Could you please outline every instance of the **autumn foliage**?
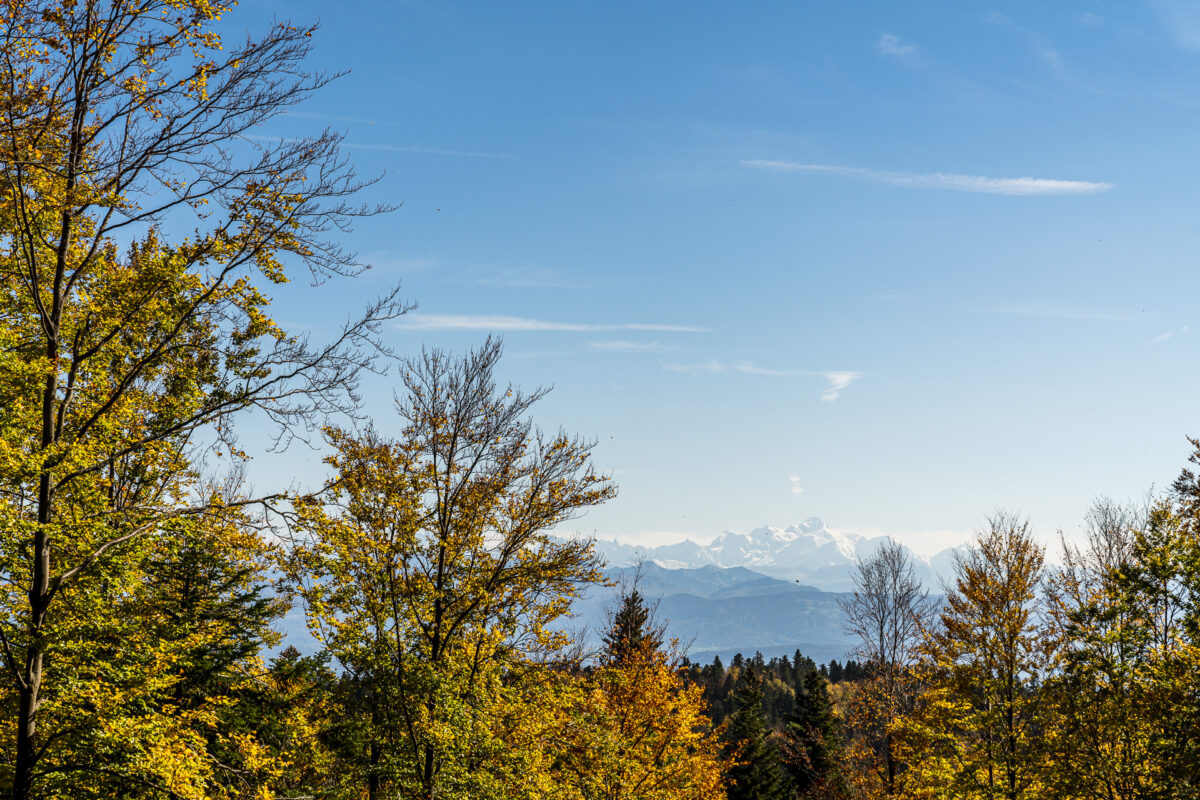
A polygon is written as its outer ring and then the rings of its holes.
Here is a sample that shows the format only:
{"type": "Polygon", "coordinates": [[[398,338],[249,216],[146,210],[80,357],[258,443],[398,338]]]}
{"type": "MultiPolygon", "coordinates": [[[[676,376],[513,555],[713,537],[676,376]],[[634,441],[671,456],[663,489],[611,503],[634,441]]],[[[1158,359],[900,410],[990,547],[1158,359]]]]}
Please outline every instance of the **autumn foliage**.
{"type": "Polygon", "coordinates": [[[363,183],[343,157],[338,132],[268,142],[252,132],[330,82],[304,65],[315,28],[276,21],[260,34],[227,44],[217,26],[237,5],[219,0],[0,0],[0,675],[0,790],[16,800],[60,798],[323,800],[518,798],[562,800],[762,800],[773,798],[1187,799],[1200,794],[1200,481],[1190,470],[1144,511],[1100,503],[1089,517],[1088,537],[1054,566],[1025,520],[998,514],[961,558],[943,599],[920,585],[894,542],[861,565],[846,611],[848,632],[862,641],[853,666],[757,658],[703,667],[688,662],[637,588],[625,593],[608,629],[592,639],[569,634],[571,602],[604,582],[591,543],[563,528],[617,491],[591,461],[592,442],[534,426],[532,410],[543,394],[499,383],[501,343],[491,339],[459,356],[435,348],[402,360],[384,342],[385,324],[410,309],[393,287],[319,342],[271,317],[272,291],[298,274],[316,282],[353,277],[367,267],[337,241],[356,218],[389,209],[350,202],[363,183]],[[323,449],[328,480],[297,491],[288,475],[264,493],[250,490],[238,428],[252,419],[280,448],[300,440],[323,449]],[[366,421],[360,411],[364,371],[396,373],[395,418],[366,421]],[[281,644],[281,618],[301,613],[318,646],[306,654],[281,644]]]}

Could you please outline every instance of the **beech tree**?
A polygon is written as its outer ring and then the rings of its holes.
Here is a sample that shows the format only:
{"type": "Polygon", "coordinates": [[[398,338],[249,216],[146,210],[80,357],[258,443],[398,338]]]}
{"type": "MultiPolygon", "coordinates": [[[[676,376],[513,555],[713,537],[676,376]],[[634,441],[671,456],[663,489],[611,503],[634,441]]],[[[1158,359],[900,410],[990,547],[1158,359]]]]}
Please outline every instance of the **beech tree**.
{"type": "Polygon", "coordinates": [[[205,445],[238,459],[233,418],[249,409],[286,439],[321,415],[356,409],[356,374],[371,362],[377,325],[405,310],[392,291],[321,346],[284,330],[267,314],[267,287],[287,281],[285,262],[305,267],[316,279],[355,274],[363,265],[329,238],[372,209],[347,204],[346,198],[361,186],[339,153],[340,136],[333,133],[269,144],[250,133],[327,83],[329,77],[304,70],[313,28],[280,23],[225,50],[214,26],[235,4],[218,0],[8,0],[0,15],[0,403],[0,575],[5,589],[0,617],[0,653],[16,703],[3,744],[4,779],[18,800],[47,793],[43,779],[112,768],[97,758],[41,769],[59,745],[73,695],[57,654],[112,609],[96,607],[95,587],[133,586],[122,565],[142,562],[122,557],[174,517],[210,514],[261,498],[208,497],[198,484],[194,456],[205,445]]]}
{"type": "Polygon", "coordinates": [[[497,385],[494,372],[503,347],[492,339],[460,358],[435,349],[405,363],[397,409],[406,426],[398,440],[388,440],[369,428],[359,434],[329,428],[334,476],[326,493],[306,498],[297,508],[299,542],[294,565],[316,635],[363,688],[369,755],[362,778],[369,797],[474,797],[512,792],[525,780],[521,759],[538,757],[514,745],[534,723],[526,715],[549,711],[525,696],[545,675],[538,661],[567,641],[549,625],[564,614],[580,586],[600,578],[590,541],[555,539],[551,529],[615,495],[614,485],[590,466],[590,444],[560,432],[550,437],[535,429],[526,415],[545,391],[528,393],[497,385]]]}
{"type": "Polygon", "coordinates": [[[1034,540],[1028,523],[1003,512],[990,519],[988,528],[979,534],[973,547],[956,561],[956,579],[940,615],[940,624],[923,643],[923,658],[918,671],[925,688],[913,713],[898,722],[902,755],[910,763],[905,789],[911,797],[953,797],[1017,800],[1046,796],[1043,722],[1046,716],[1040,689],[1052,665],[1053,643],[1046,634],[1040,594],[1045,551],[1034,540]]]}
{"type": "MultiPolygon", "coordinates": [[[[1152,798],[1200,798],[1200,694],[1196,677],[1200,669],[1200,479],[1187,467],[1173,484],[1171,493],[1155,504],[1128,540],[1128,550],[1117,573],[1106,582],[1103,595],[1090,605],[1085,620],[1097,612],[1116,610],[1118,615],[1109,614],[1109,630],[1100,642],[1083,635],[1082,666],[1110,671],[1116,666],[1122,679],[1113,700],[1124,703],[1119,714],[1106,716],[1107,729],[1124,740],[1105,742],[1114,764],[1095,776],[1103,790],[1105,783],[1115,784],[1123,795],[1152,798]],[[1110,656],[1115,648],[1123,660],[1116,662],[1110,656]]],[[[1193,441],[1192,465],[1200,463],[1200,443],[1193,441]]],[[[1077,733],[1086,743],[1087,732],[1077,733]]]]}
{"type": "Polygon", "coordinates": [[[1154,518],[1145,511],[1103,500],[1095,502],[1084,523],[1085,540],[1080,545],[1064,542],[1065,564],[1048,579],[1048,610],[1052,634],[1059,643],[1056,666],[1052,679],[1043,690],[1056,719],[1046,730],[1055,788],[1065,795],[1100,800],[1124,800],[1144,796],[1151,761],[1150,744],[1157,721],[1145,712],[1144,698],[1139,698],[1139,677],[1150,657],[1145,623],[1143,602],[1130,602],[1125,577],[1137,563],[1139,531],[1145,531],[1154,518]]]}

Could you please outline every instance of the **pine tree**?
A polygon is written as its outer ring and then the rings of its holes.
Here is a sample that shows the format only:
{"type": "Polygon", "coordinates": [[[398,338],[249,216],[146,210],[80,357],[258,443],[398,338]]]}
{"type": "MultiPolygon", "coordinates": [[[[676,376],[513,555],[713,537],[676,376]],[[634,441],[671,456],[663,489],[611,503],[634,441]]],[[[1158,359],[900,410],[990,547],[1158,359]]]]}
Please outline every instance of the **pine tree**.
{"type": "Polygon", "coordinates": [[[242,680],[235,667],[253,658],[268,645],[275,644],[279,636],[271,631],[271,624],[285,613],[288,601],[272,593],[267,573],[276,563],[271,547],[250,528],[211,528],[186,519],[176,523],[173,537],[163,537],[153,555],[158,559],[147,568],[146,582],[155,613],[161,618],[154,631],[161,640],[177,644],[181,656],[173,698],[174,705],[185,707],[204,702],[207,697],[227,693],[232,685],[242,680]]]}
{"type": "Polygon", "coordinates": [[[785,792],[785,777],[781,768],[778,750],[771,741],[764,713],[762,679],[751,666],[747,670],[735,697],[735,710],[728,723],[729,751],[738,762],[728,771],[731,782],[728,793],[729,800],[777,800],[785,792]]]}

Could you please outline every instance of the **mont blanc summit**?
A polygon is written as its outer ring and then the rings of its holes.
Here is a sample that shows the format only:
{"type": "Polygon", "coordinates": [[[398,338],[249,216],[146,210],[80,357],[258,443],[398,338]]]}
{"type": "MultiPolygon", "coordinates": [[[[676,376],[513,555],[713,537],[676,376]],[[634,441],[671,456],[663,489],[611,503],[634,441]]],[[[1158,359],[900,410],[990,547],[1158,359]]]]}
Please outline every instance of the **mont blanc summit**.
{"type": "MultiPolygon", "coordinates": [[[[827,526],[820,518],[814,516],[787,527],[763,526],[744,533],[726,530],[706,545],[689,540],[655,547],[640,547],[613,540],[601,540],[596,543],[598,551],[610,567],[630,566],[640,561],[651,561],[667,569],[693,569],[709,565],[726,568],[743,567],[777,578],[793,580],[828,591],[846,591],[852,587],[852,575],[856,561],[875,552],[888,537],[871,536],[827,526]]],[[[906,548],[920,576],[927,586],[936,590],[940,579],[950,573],[954,549],[944,550],[931,557],[919,555],[906,548]]]]}

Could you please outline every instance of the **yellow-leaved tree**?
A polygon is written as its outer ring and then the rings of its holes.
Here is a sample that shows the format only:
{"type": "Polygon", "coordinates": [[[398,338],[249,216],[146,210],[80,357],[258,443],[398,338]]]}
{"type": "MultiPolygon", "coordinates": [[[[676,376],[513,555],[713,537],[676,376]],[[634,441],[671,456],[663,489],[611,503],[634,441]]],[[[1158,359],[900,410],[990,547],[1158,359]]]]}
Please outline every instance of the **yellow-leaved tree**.
{"type": "Polygon", "coordinates": [[[1003,512],[992,518],[969,551],[957,559],[955,583],[942,608],[939,623],[925,639],[917,672],[923,688],[912,712],[896,721],[897,756],[909,765],[905,780],[906,797],[969,800],[973,798],[1020,800],[1047,797],[1045,743],[1047,713],[1040,690],[1052,666],[1053,642],[1044,629],[1041,590],[1044,550],[1033,538],[1028,523],[1003,512]]]}
{"type": "Polygon", "coordinates": [[[313,630],[356,686],[346,712],[357,715],[357,744],[349,743],[346,776],[371,798],[543,797],[552,789],[541,734],[557,715],[557,679],[544,659],[568,641],[549,626],[566,612],[579,586],[599,579],[590,541],[558,539],[549,532],[587,508],[611,498],[616,488],[590,465],[590,445],[561,433],[547,437],[531,425],[527,412],[544,393],[497,386],[494,372],[503,348],[498,340],[492,340],[459,358],[435,349],[406,362],[397,409],[406,426],[398,439],[390,440],[369,429],[358,434],[329,428],[334,474],[327,492],[307,498],[296,509],[298,539],[293,568],[303,590],[313,630]]]}
{"type": "Polygon", "coordinates": [[[563,800],[724,800],[729,763],[722,753],[724,744],[706,712],[702,685],[687,683],[679,666],[675,642],[663,643],[663,627],[656,624],[638,589],[625,587],[605,640],[606,646],[596,666],[580,675],[548,746],[554,753],[555,798],[563,800]]]}
{"type": "MultiPolygon", "coordinates": [[[[145,663],[128,669],[172,670],[187,642],[157,636],[152,626],[122,631],[117,613],[137,600],[154,538],[184,535],[174,519],[207,515],[219,529],[231,510],[255,498],[208,493],[200,482],[193,456],[205,446],[236,456],[233,416],[251,410],[286,434],[323,413],[354,408],[355,373],[370,361],[364,350],[378,322],[403,311],[391,293],[322,346],[285,331],[268,317],[266,287],[286,280],[285,259],[304,263],[318,277],[355,272],[360,266],[325,235],[368,210],[346,205],[344,198],[359,185],[338,154],[337,134],[267,144],[249,133],[328,81],[303,69],[312,29],[276,23],[263,35],[224,49],[214,25],[235,3],[218,0],[6,0],[0,7],[0,416],[0,656],[7,679],[3,701],[11,710],[0,738],[0,782],[13,798],[81,796],[82,788],[121,778],[126,796],[141,791],[187,797],[212,796],[205,771],[213,759],[186,725],[124,717],[123,682],[81,684],[98,637],[135,637],[108,651],[145,663]],[[122,751],[71,751],[83,725],[98,734],[138,728],[122,751]]],[[[175,710],[156,701],[133,706],[175,710]]]]}

